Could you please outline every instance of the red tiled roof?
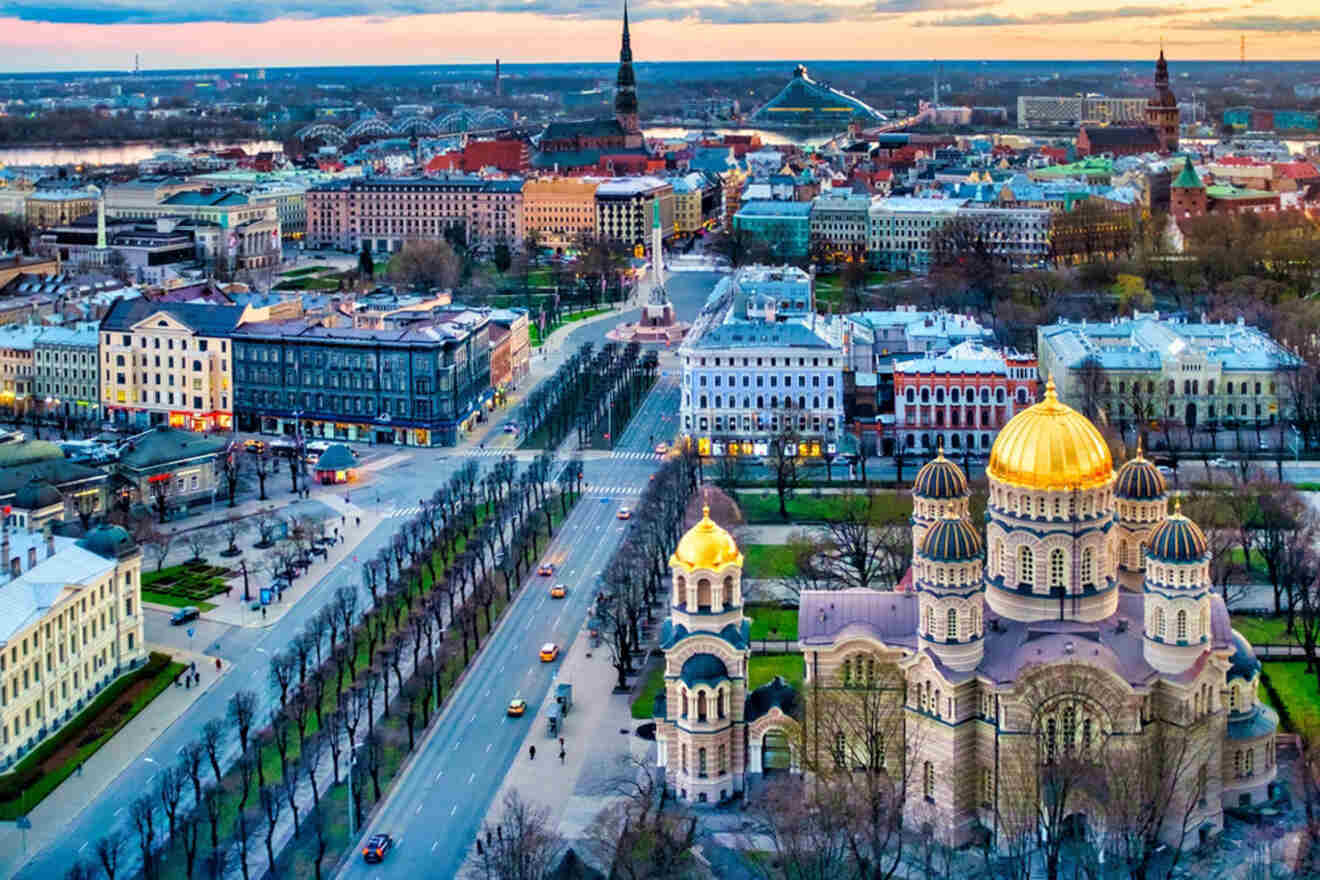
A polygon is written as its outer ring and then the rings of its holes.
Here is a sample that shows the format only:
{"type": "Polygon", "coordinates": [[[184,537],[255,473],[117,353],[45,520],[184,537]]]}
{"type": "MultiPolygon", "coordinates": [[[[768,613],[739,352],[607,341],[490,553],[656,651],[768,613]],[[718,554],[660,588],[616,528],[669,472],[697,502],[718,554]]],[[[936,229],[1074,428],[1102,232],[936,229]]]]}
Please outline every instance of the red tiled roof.
{"type": "Polygon", "coordinates": [[[1285,163],[1272,163],[1276,177],[1294,179],[1308,179],[1320,177],[1320,172],[1315,165],[1309,162],[1289,162],[1285,163]]]}

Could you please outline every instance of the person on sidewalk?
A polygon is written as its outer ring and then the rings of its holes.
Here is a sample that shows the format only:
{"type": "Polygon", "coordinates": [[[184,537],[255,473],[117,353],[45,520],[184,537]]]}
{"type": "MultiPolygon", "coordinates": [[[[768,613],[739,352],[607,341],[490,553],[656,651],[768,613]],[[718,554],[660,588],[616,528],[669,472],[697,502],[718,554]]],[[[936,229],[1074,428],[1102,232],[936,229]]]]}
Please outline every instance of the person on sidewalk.
{"type": "Polygon", "coordinates": [[[535,746],[531,745],[529,748],[529,760],[534,760],[536,751],[535,746]]]}
{"type": "Polygon", "coordinates": [[[561,748],[559,755],[561,761],[561,765],[565,764],[566,752],[561,748]]]}

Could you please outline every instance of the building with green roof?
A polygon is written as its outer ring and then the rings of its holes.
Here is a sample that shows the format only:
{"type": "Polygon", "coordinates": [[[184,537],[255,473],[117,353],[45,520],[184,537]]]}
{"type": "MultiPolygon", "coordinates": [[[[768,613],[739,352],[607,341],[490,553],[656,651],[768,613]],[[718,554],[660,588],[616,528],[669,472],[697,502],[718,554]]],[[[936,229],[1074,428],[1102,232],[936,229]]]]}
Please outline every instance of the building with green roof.
{"type": "Polygon", "coordinates": [[[791,79],[774,97],[753,112],[749,118],[753,124],[837,131],[845,130],[854,119],[866,126],[886,122],[885,116],[861,100],[823,83],[818,83],[809,76],[804,65],[799,64],[795,68],[791,79]]]}

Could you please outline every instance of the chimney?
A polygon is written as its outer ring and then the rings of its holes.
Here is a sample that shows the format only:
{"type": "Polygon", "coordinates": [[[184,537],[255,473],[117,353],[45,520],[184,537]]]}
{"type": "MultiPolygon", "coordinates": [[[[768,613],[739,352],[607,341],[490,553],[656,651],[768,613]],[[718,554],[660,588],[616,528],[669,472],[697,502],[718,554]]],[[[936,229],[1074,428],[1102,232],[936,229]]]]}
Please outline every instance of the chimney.
{"type": "Polygon", "coordinates": [[[9,520],[12,510],[11,506],[4,506],[3,511],[4,520],[3,527],[3,536],[0,540],[0,564],[8,565],[10,552],[9,520]]]}
{"type": "Polygon", "coordinates": [[[45,524],[45,541],[47,558],[52,558],[55,554],[55,544],[52,530],[49,521],[45,524]]]}

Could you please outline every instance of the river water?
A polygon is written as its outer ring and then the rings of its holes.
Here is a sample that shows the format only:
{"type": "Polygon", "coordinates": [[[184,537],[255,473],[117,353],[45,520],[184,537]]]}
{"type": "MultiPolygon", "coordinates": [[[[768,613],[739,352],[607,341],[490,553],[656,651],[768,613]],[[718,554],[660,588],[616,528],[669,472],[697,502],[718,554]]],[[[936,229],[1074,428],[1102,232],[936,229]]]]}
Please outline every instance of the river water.
{"type": "Polygon", "coordinates": [[[768,145],[794,144],[807,147],[818,146],[830,140],[831,135],[816,135],[801,137],[789,133],[755,128],[695,128],[673,127],[644,128],[644,134],[647,138],[662,139],[674,139],[683,138],[688,132],[712,132],[717,135],[758,135],[762,143],[768,145]]]}
{"type": "Polygon", "coordinates": [[[22,147],[0,148],[0,166],[55,165],[114,165],[135,164],[163,152],[187,153],[197,149],[217,150],[239,146],[249,154],[258,152],[283,150],[278,140],[251,140],[234,142],[207,142],[188,144],[170,144],[155,142],[147,142],[123,144],[58,147],[22,147]]]}

